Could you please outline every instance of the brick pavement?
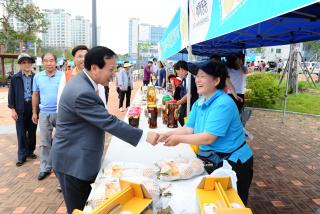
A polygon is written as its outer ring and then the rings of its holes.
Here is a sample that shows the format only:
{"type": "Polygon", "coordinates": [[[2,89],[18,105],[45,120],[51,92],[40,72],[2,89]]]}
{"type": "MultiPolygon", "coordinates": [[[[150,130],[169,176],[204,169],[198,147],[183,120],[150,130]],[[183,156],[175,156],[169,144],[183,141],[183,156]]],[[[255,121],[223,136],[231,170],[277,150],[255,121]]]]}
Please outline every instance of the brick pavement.
{"type": "MultiPolygon", "coordinates": [[[[251,118],[247,124],[247,128],[254,134],[255,138],[250,144],[253,148],[255,157],[254,162],[254,176],[251,188],[249,200],[249,205],[256,214],[273,213],[314,213],[316,209],[320,207],[320,121],[319,118],[288,114],[285,126],[281,122],[281,113],[269,112],[255,110],[251,118]]],[[[19,168],[15,167],[16,155],[17,148],[16,143],[16,135],[12,134],[0,134],[0,163],[2,166],[0,169],[0,214],[13,213],[66,213],[64,202],[61,194],[56,192],[56,188],[57,182],[53,174],[48,178],[42,181],[37,181],[39,160],[30,160],[23,166],[19,168]]],[[[117,95],[112,84],[111,89],[109,105],[110,112],[120,117],[125,114],[118,111],[118,104],[117,95]]],[[[13,124],[8,116],[6,108],[6,104],[2,105],[0,100],[0,131],[4,127],[13,124]]],[[[0,94],[7,91],[0,89],[0,94]]],[[[136,89],[142,83],[138,83],[136,89]]],[[[38,147],[36,152],[38,155],[38,147]]]]}
{"type": "Polygon", "coordinates": [[[254,176],[250,192],[249,205],[255,213],[315,213],[315,209],[320,208],[320,135],[320,118],[309,117],[298,115],[287,115],[286,124],[282,125],[282,114],[274,112],[254,111],[252,116],[248,122],[247,127],[255,136],[254,140],[250,143],[254,152],[254,176]]]}
{"type": "MultiPolygon", "coordinates": [[[[47,178],[41,181],[36,180],[39,173],[39,159],[35,160],[29,160],[21,167],[15,167],[17,148],[17,143],[14,123],[10,116],[10,111],[7,107],[7,88],[0,88],[0,164],[3,167],[0,167],[0,214],[15,213],[40,213],[51,214],[55,213],[60,214],[66,213],[66,209],[63,200],[62,194],[57,192],[57,180],[53,173],[47,178]]],[[[118,107],[118,96],[113,83],[111,83],[108,107],[109,112],[120,118],[123,118],[126,112],[119,112],[118,107]]],[[[132,98],[142,84],[141,82],[135,82],[132,94],[132,98]]],[[[37,138],[37,148],[35,153],[39,155],[39,132],[37,138]]],[[[110,135],[106,135],[106,142],[110,142],[110,135]]]]}

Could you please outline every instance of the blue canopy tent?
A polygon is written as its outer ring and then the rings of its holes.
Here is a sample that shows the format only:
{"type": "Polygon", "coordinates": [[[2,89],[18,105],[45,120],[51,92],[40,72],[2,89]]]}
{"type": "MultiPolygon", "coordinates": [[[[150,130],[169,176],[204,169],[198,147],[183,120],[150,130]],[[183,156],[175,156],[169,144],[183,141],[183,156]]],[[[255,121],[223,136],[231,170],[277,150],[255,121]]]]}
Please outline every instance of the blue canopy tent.
{"type": "MultiPolygon", "coordinates": [[[[190,41],[192,45],[192,52],[194,55],[209,56],[213,54],[225,54],[237,52],[244,49],[268,46],[272,46],[290,44],[320,39],[320,0],[290,0],[280,2],[275,0],[238,0],[239,4],[235,6],[234,10],[229,13],[233,15],[223,22],[221,20],[221,5],[225,1],[221,0],[212,0],[211,20],[207,35],[200,41],[196,39],[190,41]]],[[[191,27],[190,34],[197,34],[197,29],[193,30],[191,27]]],[[[179,52],[188,52],[184,49],[179,52]]]]}
{"type": "MultiPolygon", "coordinates": [[[[224,55],[238,52],[250,48],[290,44],[320,39],[320,0],[287,0],[283,1],[273,0],[195,0],[189,2],[189,30],[189,43],[192,47],[192,54],[202,56],[210,56],[214,54],[219,54],[224,55]]],[[[181,53],[188,53],[187,49],[182,47],[181,53]]]]}
{"type": "Polygon", "coordinates": [[[315,40],[320,40],[320,4],[319,2],[300,9],[280,16],[261,23],[250,26],[237,31],[202,42],[192,45],[192,51],[194,55],[204,55],[209,56],[213,53],[223,53],[221,54],[236,52],[244,49],[268,46],[272,46],[289,44],[315,40]]]}

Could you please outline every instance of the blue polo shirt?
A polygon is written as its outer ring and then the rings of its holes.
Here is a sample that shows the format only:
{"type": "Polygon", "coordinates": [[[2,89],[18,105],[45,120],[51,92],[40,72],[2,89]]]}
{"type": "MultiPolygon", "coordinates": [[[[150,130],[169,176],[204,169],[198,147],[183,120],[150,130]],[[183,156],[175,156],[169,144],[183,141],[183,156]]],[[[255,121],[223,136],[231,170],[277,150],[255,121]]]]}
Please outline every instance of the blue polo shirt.
{"type": "Polygon", "coordinates": [[[45,113],[56,113],[57,107],[57,99],[58,89],[61,78],[63,74],[62,72],[57,70],[55,74],[53,76],[49,76],[46,71],[43,71],[38,73],[34,76],[33,85],[33,91],[35,92],[39,92],[40,96],[40,105],[39,103],[40,112],[45,113]]]}
{"type": "MultiPolygon", "coordinates": [[[[228,153],[232,152],[238,148],[245,140],[245,136],[236,105],[232,99],[225,93],[221,90],[218,90],[208,99],[206,101],[204,97],[200,97],[194,104],[186,122],[185,126],[192,128],[194,133],[206,133],[214,135],[218,137],[212,144],[206,145],[200,145],[200,150],[208,151],[209,150],[213,150],[217,152],[228,153]]],[[[246,162],[253,154],[248,144],[245,144],[244,146],[232,154],[228,159],[236,163],[240,159],[242,163],[246,162]]]]}

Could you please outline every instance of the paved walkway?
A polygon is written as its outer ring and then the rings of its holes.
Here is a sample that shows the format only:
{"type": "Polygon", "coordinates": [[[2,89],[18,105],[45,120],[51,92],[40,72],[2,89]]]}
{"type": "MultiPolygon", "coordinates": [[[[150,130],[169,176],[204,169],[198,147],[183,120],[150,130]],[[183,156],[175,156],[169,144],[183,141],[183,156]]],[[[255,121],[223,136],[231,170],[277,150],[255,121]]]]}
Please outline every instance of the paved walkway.
{"type": "MultiPolygon", "coordinates": [[[[255,111],[247,124],[247,128],[254,134],[255,138],[250,144],[254,151],[255,156],[254,163],[254,176],[250,192],[249,205],[256,214],[272,213],[314,213],[316,209],[320,207],[320,118],[306,117],[288,114],[286,124],[282,125],[280,113],[260,111],[255,111]]],[[[13,213],[66,213],[62,195],[56,191],[57,181],[53,174],[48,178],[42,181],[36,179],[39,172],[39,160],[30,160],[23,166],[18,168],[15,166],[17,146],[14,130],[9,126],[14,127],[5,103],[0,101],[0,132],[6,132],[5,128],[11,131],[7,134],[0,134],[0,182],[0,214],[13,213]]],[[[118,111],[118,100],[113,84],[111,88],[109,107],[111,112],[121,118],[125,115],[118,111]]],[[[5,90],[0,88],[0,99],[5,90]]],[[[137,89],[141,83],[137,83],[134,88],[137,89]]],[[[108,141],[111,136],[106,136],[108,141]]],[[[36,153],[38,154],[38,147],[36,153]]]]}

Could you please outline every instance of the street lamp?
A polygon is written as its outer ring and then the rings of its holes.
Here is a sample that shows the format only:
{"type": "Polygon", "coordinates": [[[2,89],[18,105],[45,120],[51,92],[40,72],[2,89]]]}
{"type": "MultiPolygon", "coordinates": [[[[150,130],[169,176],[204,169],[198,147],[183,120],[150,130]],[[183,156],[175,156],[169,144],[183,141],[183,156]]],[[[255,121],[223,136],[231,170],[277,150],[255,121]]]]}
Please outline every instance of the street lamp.
{"type": "Polygon", "coordinates": [[[93,47],[97,46],[97,27],[96,12],[96,0],[92,0],[92,47],[93,47]]]}

